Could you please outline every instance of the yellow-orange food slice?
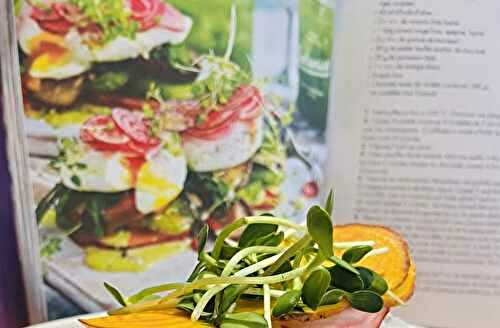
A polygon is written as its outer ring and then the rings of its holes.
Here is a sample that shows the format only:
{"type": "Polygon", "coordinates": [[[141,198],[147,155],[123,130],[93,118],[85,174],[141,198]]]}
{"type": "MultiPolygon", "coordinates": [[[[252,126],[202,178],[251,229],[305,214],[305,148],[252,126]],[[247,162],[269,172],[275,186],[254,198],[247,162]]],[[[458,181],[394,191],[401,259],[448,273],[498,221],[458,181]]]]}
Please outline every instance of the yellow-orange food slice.
{"type": "Polygon", "coordinates": [[[161,328],[167,327],[188,328],[207,327],[201,322],[192,322],[186,312],[176,309],[166,309],[168,310],[141,312],[130,314],[108,316],[92,319],[83,319],[79,320],[87,327],[92,328],[161,328]]]}
{"type": "MultiPolygon", "coordinates": [[[[408,275],[402,284],[394,290],[391,291],[403,301],[408,301],[413,295],[415,287],[416,279],[416,268],[412,260],[411,262],[410,269],[408,275]]],[[[384,302],[387,307],[392,307],[400,305],[396,300],[390,297],[387,294],[383,296],[384,302]]]]}
{"type": "MultiPolygon", "coordinates": [[[[374,225],[352,224],[347,225],[334,226],[334,242],[345,242],[366,241],[370,240],[375,242],[375,249],[387,247],[389,252],[365,258],[361,261],[357,263],[357,265],[366,267],[380,274],[387,282],[391,290],[396,290],[405,280],[409,274],[411,262],[407,244],[399,234],[392,230],[386,227],[374,225]]],[[[336,250],[336,255],[340,257],[345,250],[336,250]]]]}
{"type": "MultiPolygon", "coordinates": [[[[115,315],[91,319],[81,319],[81,323],[90,328],[162,328],[166,327],[193,328],[210,327],[202,322],[192,322],[186,312],[176,309],[165,309],[167,310],[139,312],[132,314],[115,315]]],[[[343,301],[335,305],[323,306],[314,311],[308,311],[302,314],[291,315],[284,318],[273,320],[273,326],[280,327],[285,327],[288,323],[297,322],[304,322],[322,319],[337,314],[350,307],[349,302],[343,301]]],[[[262,302],[240,301],[235,312],[253,312],[263,314],[263,307],[262,302]]]]}

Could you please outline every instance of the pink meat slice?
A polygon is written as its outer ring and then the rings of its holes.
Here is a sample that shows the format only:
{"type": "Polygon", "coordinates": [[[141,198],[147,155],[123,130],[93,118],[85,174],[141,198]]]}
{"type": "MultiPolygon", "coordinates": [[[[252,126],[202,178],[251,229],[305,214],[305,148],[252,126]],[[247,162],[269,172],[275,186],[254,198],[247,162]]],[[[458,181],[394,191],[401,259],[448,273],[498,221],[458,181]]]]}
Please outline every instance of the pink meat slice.
{"type": "Polygon", "coordinates": [[[298,327],[303,328],[379,328],[390,309],[386,308],[376,313],[368,313],[349,308],[337,314],[321,319],[310,321],[305,316],[303,317],[280,321],[279,328],[294,328],[298,327]]]}

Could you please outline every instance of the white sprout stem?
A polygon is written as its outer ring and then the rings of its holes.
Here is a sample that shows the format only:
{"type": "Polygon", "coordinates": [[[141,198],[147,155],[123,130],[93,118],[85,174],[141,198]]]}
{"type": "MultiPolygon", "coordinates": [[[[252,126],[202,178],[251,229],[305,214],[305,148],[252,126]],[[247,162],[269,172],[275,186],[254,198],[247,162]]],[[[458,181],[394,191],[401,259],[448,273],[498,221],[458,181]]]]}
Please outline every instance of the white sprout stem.
{"type": "Polygon", "coordinates": [[[263,286],[264,294],[264,317],[267,323],[268,328],[272,328],[271,309],[271,299],[270,288],[268,284],[264,284],[263,286]]]}
{"type": "Polygon", "coordinates": [[[177,69],[182,71],[186,71],[194,73],[200,73],[201,70],[194,67],[192,67],[184,65],[178,63],[174,63],[173,66],[177,69]]]}
{"type": "Polygon", "coordinates": [[[389,252],[389,248],[387,247],[381,247],[383,248],[374,249],[366,254],[364,258],[374,256],[380,255],[389,252]]]}
{"type": "Polygon", "coordinates": [[[238,242],[235,241],[231,239],[226,239],[225,241],[228,245],[232,247],[236,247],[238,246],[238,242]]]}
{"type": "Polygon", "coordinates": [[[391,290],[387,290],[386,294],[391,298],[401,305],[404,306],[407,304],[399,297],[393,292],[391,290]]]}
{"type": "Polygon", "coordinates": [[[229,31],[230,32],[229,37],[228,43],[224,57],[225,61],[229,61],[235,44],[237,25],[236,5],[235,7],[234,3],[231,8],[230,28],[229,31]]]}
{"type": "Polygon", "coordinates": [[[284,230],[284,239],[286,240],[295,241],[290,239],[296,239],[296,240],[300,239],[296,236],[296,230],[291,228],[284,230]]]}
{"type": "MultiPolygon", "coordinates": [[[[204,309],[210,300],[214,296],[228,286],[230,284],[225,284],[213,287],[205,293],[197,304],[192,313],[190,318],[194,321],[197,321],[203,312],[204,309]]],[[[264,249],[274,251],[278,249],[274,247],[257,246],[241,250],[236,254],[233,257],[228,263],[220,277],[227,277],[231,273],[234,266],[240,260],[252,253],[247,250],[252,249],[253,253],[257,250],[261,251],[264,249]],[[240,259],[237,261],[233,261],[237,256],[240,259]]],[[[235,277],[243,277],[247,276],[264,268],[272,264],[279,258],[280,254],[274,256],[252,265],[245,268],[239,271],[234,274],[235,277]]]]}
{"type": "Polygon", "coordinates": [[[261,253],[270,253],[274,254],[279,253],[283,251],[283,247],[260,246],[253,246],[241,250],[234,255],[226,265],[224,269],[221,274],[221,277],[225,277],[229,276],[232,272],[235,266],[242,260],[248,256],[252,254],[261,253]]]}
{"type": "MultiPolygon", "coordinates": [[[[249,295],[259,296],[263,296],[264,294],[263,290],[259,288],[249,288],[244,291],[244,294],[249,295]]],[[[281,290],[275,289],[270,289],[270,293],[271,297],[276,298],[278,298],[287,292],[281,290]]]]}
{"type": "Polygon", "coordinates": [[[333,247],[339,249],[347,249],[358,246],[373,246],[376,244],[375,241],[374,241],[368,240],[370,241],[364,241],[344,242],[334,242],[333,247]]]}

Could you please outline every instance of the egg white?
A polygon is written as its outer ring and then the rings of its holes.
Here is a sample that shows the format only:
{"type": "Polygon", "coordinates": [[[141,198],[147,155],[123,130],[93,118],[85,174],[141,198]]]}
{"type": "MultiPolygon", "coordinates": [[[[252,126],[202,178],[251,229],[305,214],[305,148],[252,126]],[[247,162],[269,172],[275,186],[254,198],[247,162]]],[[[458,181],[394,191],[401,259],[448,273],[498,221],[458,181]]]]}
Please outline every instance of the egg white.
{"type": "Polygon", "coordinates": [[[85,168],[76,168],[65,165],[60,169],[60,175],[63,183],[66,187],[76,191],[89,192],[103,192],[108,193],[125,191],[133,188],[132,178],[130,170],[127,166],[123,155],[119,153],[106,153],[93,150],[86,148],[81,158],[78,159],[78,163],[83,164],[85,168]]]}
{"type": "Polygon", "coordinates": [[[111,62],[134,58],[141,56],[147,59],[151,51],[155,48],[164,44],[178,44],[182,42],[187,38],[192,26],[192,21],[188,16],[183,16],[184,18],[186,28],[182,31],[178,32],[172,31],[162,28],[152,28],[146,31],[138,32],[135,39],[132,39],[120,36],[104,45],[99,47],[92,48],[92,52],[95,62],[111,62]]]}
{"type": "Polygon", "coordinates": [[[255,125],[251,126],[247,123],[236,121],[228,135],[215,140],[205,140],[189,137],[183,138],[183,147],[188,161],[188,165],[195,171],[202,172],[207,172],[231,168],[247,161],[255,154],[262,144],[263,136],[263,117],[261,116],[253,121],[255,125]]]}
{"type": "Polygon", "coordinates": [[[152,156],[148,156],[146,160],[139,169],[134,180],[134,174],[127,163],[127,159],[120,153],[113,153],[96,151],[82,144],[82,155],[78,160],[79,168],[74,165],[63,165],[60,169],[60,175],[62,182],[67,188],[77,191],[111,193],[135,189],[135,204],[138,211],[144,214],[148,214],[162,209],[172,202],[181,193],[187,174],[187,161],[183,154],[174,155],[166,149],[162,149],[152,156]]]}
{"type": "MultiPolygon", "coordinates": [[[[94,46],[90,47],[84,43],[78,31],[74,27],[63,37],[63,47],[67,49],[69,53],[66,57],[63,63],[59,63],[47,61],[44,65],[43,69],[30,69],[30,75],[37,78],[63,79],[75,76],[89,70],[94,62],[113,62],[140,57],[141,56],[147,59],[152,49],[167,43],[176,44],[183,42],[187,37],[190,32],[193,23],[191,18],[183,15],[184,23],[186,28],[182,31],[177,32],[157,27],[141,32],[137,33],[135,39],[120,36],[102,46],[94,46]]],[[[35,38],[45,34],[55,38],[61,37],[43,30],[36,21],[30,17],[31,10],[31,6],[25,5],[18,21],[18,34],[19,44],[23,52],[29,55],[34,51],[30,46],[31,41],[35,38]]]]}

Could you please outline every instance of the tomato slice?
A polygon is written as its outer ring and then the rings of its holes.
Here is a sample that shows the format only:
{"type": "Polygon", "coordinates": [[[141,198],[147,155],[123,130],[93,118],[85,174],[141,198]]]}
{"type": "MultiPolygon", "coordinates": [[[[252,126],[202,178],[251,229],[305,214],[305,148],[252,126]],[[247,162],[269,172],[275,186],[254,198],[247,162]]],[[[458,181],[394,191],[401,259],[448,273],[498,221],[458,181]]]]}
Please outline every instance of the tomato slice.
{"type": "Polygon", "coordinates": [[[47,10],[34,6],[32,6],[30,16],[33,19],[37,21],[45,21],[56,20],[60,19],[60,17],[56,11],[51,9],[47,10]]]}
{"type": "Polygon", "coordinates": [[[72,23],[69,22],[63,19],[55,21],[39,21],[38,23],[39,25],[42,29],[55,34],[66,34],[72,26],[72,23]]]}
{"type": "Polygon", "coordinates": [[[195,126],[196,119],[199,114],[201,110],[198,102],[190,100],[171,100],[164,103],[164,109],[158,112],[158,118],[160,119],[162,128],[172,131],[183,131],[194,126],[195,126]]]}
{"type": "Polygon", "coordinates": [[[82,128],[80,132],[80,138],[83,142],[88,143],[96,142],[96,140],[89,131],[88,129],[84,129],[82,128]]]}
{"type": "Polygon", "coordinates": [[[32,7],[30,15],[39,25],[43,29],[50,32],[57,34],[66,34],[73,25],[73,23],[67,19],[62,13],[74,12],[74,8],[70,4],[54,3],[50,9],[46,10],[35,7],[32,7]]]}
{"type": "Polygon", "coordinates": [[[127,135],[123,134],[121,130],[117,128],[116,124],[111,117],[102,115],[98,115],[90,118],[84,124],[82,128],[81,133],[87,138],[91,137],[98,141],[108,144],[115,145],[122,145],[127,143],[131,140],[127,135]]]}
{"type": "Polygon", "coordinates": [[[158,24],[159,16],[161,16],[165,10],[161,0],[133,0],[129,1],[132,14],[132,19],[138,21],[140,25],[140,30],[146,30],[158,24]]]}
{"type": "Polygon", "coordinates": [[[159,25],[165,28],[175,32],[180,32],[184,30],[185,26],[184,17],[181,12],[171,5],[167,3],[163,3],[164,9],[162,17],[161,17],[159,25]]]}
{"type": "Polygon", "coordinates": [[[144,120],[143,115],[123,109],[119,108],[112,109],[112,118],[118,127],[128,136],[135,141],[143,144],[150,145],[156,145],[160,143],[159,139],[151,136],[150,130],[144,120]]]}
{"type": "Polygon", "coordinates": [[[207,116],[205,120],[201,123],[196,125],[195,128],[201,130],[208,129],[212,129],[222,125],[226,125],[232,122],[238,118],[237,112],[228,110],[212,110],[207,116]]]}
{"type": "Polygon", "coordinates": [[[107,144],[102,142],[96,141],[92,141],[90,142],[86,142],[86,144],[96,151],[105,152],[111,152],[115,153],[118,152],[127,158],[133,158],[144,157],[144,154],[142,153],[137,152],[131,148],[128,144],[121,145],[117,145],[107,144]]]}
{"type": "Polygon", "coordinates": [[[148,154],[154,154],[158,152],[161,148],[160,144],[156,145],[147,145],[140,143],[132,141],[127,145],[130,150],[140,155],[140,156],[144,156],[148,154]]]}
{"type": "Polygon", "coordinates": [[[243,104],[241,105],[240,112],[240,119],[245,121],[248,120],[252,120],[258,117],[262,114],[263,101],[261,93],[256,89],[256,91],[249,95],[249,99],[243,104]]]}
{"type": "Polygon", "coordinates": [[[231,129],[233,128],[233,124],[224,124],[217,127],[210,129],[199,129],[195,128],[189,129],[183,132],[182,135],[185,138],[194,138],[204,140],[216,140],[221,138],[225,136],[230,133],[231,129]]]}

